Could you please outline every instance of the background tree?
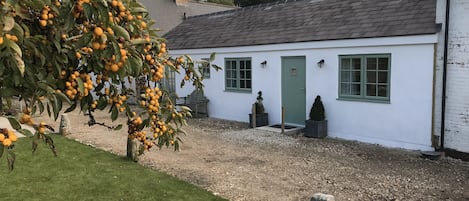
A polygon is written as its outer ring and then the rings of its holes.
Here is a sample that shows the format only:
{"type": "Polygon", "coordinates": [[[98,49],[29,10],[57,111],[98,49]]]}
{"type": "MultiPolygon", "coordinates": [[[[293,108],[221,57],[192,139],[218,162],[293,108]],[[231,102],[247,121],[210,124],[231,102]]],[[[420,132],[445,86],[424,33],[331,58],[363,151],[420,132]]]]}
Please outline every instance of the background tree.
{"type": "MultiPolygon", "coordinates": [[[[33,139],[33,151],[41,139],[55,151],[52,139],[48,134],[47,124],[34,122],[31,116],[36,113],[42,113],[46,111],[48,115],[57,119],[60,112],[69,112],[77,109],[90,114],[90,125],[98,124],[93,117],[93,111],[107,109],[112,120],[117,119],[120,112],[127,115],[129,139],[137,139],[142,145],[141,153],[155,145],[159,147],[172,146],[178,150],[180,140],[178,134],[183,133],[180,126],[185,124],[185,118],[190,114],[188,108],[178,111],[174,106],[173,99],[160,83],[170,70],[187,74],[181,84],[191,80],[195,87],[202,87],[200,73],[194,70],[194,62],[189,56],[169,57],[164,39],[160,38],[151,27],[153,23],[143,5],[134,0],[1,0],[0,21],[0,96],[10,104],[12,97],[19,97],[25,106],[19,121],[33,126],[37,129],[33,139]],[[141,97],[143,112],[137,113],[127,104],[128,96],[134,92],[125,83],[142,76],[147,77],[147,84],[141,97]],[[143,132],[144,127],[150,127],[150,133],[143,132]]],[[[16,137],[13,132],[2,128],[0,136],[0,157],[5,148],[9,153],[7,157],[11,168],[14,160],[13,148],[16,137]]],[[[13,117],[9,117],[10,122],[14,128],[25,135],[32,136],[30,132],[22,128],[13,117]]],[[[121,125],[109,128],[120,129],[121,125]]]]}

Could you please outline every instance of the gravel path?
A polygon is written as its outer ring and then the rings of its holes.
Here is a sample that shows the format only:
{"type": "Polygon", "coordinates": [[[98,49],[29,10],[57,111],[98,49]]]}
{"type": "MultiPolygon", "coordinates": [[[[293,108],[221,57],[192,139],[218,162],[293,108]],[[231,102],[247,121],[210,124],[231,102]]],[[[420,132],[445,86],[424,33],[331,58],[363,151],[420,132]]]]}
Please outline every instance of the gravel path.
{"type": "MultiPolygon", "coordinates": [[[[187,135],[182,137],[184,141],[181,152],[175,152],[171,149],[153,149],[141,158],[140,163],[165,172],[202,187],[231,200],[271,201],[308,200],[315,193],[320,192],[334,195],[339,200],[452,200],[458,201],[469,200],[469,163],[449,158],[445,158],[435,161],[421,158],[419,152],[384,148],[379,146],[335,139],[312,139],[299,136],[291,136],[255,129],[247,129],[247,124],[208,118],[210,119],[190,119],[190,127],[186,127],[187,135]]],[[[110,132],[105,128],[84,126],[87,118],[71,112],[70,116],[73,132],[69,137],[77,140],[120,155],[125,155],[126,131],[110,132]]],[[[109,114],[97,114],[97,119],[102,119],[109,114]]]]}

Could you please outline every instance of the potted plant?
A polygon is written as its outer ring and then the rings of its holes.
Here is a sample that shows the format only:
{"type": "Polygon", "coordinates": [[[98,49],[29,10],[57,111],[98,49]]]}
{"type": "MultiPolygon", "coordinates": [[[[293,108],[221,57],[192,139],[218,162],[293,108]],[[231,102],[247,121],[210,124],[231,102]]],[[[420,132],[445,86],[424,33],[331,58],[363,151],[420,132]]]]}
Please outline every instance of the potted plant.
{"type": "MultiPolygon", "coordinates": [[[[252,105],[255,109],[255,117],[256,127],[264,126],[268,125],[268,113],[265,113],[265,108],[264,110],[263,102],[262,91],[259,91],[258,94],[256,102],[252,105]]],[[[252,128],[254,127],[253,122],[253,118],[252,112],[249,116],[250,127],[252,128]]]]}
{"type": "Polygon", "coordinates": [[[305,121],[304,136],[308,137],[319,138],[323,138],[327,136],[327,121],[325,118],[325,111],[324,106],[321,100],[321,97],[318,95],[315,99],[315,100],[310,111],[309,118],[310,119],[305,121]]]}

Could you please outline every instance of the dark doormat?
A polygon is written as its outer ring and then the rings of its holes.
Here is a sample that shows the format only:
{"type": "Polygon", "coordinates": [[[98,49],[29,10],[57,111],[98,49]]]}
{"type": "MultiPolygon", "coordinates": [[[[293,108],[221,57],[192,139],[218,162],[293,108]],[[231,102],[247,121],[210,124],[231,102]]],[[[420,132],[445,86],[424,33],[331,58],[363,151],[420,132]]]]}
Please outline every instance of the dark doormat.
{"type": "MultiPolygon", "coordinates": [[[[283,128],[288,129],[293,129],[298,127],[290,125],[285,125],[285,127],[283,128]]],[[[279,128],[280,129],[281,128],[281,124],[277,124],[273,125],[268,126],[274,128],[279,128]]]]}

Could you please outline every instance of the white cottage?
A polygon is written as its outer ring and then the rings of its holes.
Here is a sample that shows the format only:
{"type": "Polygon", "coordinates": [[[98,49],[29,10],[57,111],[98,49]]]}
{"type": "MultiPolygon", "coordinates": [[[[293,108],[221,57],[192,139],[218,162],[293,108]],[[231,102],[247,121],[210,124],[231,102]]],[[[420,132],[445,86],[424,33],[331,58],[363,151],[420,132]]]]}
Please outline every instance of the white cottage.
{"type": "MultiPolygon", "coordinates": [[[[197,59],[208,58],[211,52],[216,52],[216,60],[212,62],[224,68],[220,72],[211,71],[205,82],[205,94],[210,100],[209,105],[211,117],[247,122],[252,103],[256,100],[257,92],[263,91],[265,109],[269,114],[270,124],[281,123],[281,108],[286,107],[286,123],[301,126],[308,117],[310,108],[316,95],[320,95],[325,105],[329,136],[409,149],[432,150],[432,126],[434,67],[435,46],[438,38],[435,18],[436,0],[389,0],[385,1],[365,0],[289,0],[189,18],[166,35],[172,55],[188,54],[197,59]]],[[[180,97],[188,94],[194,89],[188,86],[177,90],[180,97]]]]}

